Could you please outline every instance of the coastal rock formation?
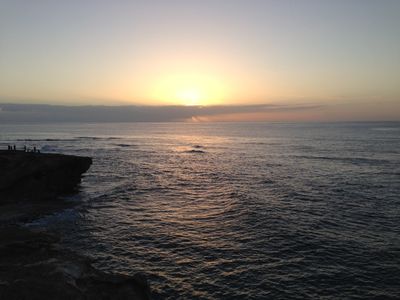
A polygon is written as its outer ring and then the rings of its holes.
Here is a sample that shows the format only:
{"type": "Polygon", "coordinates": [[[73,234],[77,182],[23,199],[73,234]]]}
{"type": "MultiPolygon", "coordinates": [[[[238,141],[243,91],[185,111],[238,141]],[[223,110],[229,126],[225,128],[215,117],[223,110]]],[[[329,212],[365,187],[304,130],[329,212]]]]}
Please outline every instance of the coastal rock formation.
{"type": "Polygon", "coordinates": [[[8,201],[43,200],[54,199],[57,195],[73,192],[77,185],[81,179],[81,175],[88,170],[92,162],[91,157],[84,157],[56,154],[29,153],[21,151],[0,151],[0,201],[4,203],[8,201]]]}
{"type": "Polygon", "coordinates": [[[143,300],[150,299],[149,287],[144,276],[139,275],[131,276],[120,274],[107,274],[92,267],[89,259],[62,247],[56,232],[33,231],[20,225],[25,222],[47,214],[56,212],[72,204],[57,198],[57,196],[74,192],[81,179],[82,174],[87,171],[92,162],[92,158],[57,154],[29,153],[25,151],[0,151],[0,300],[5,299],[9,300],[76,299],[88,300],[95,299],[124,299],[143,300]]]}
{"type": "Polygon", "coordinates": [[[145,277],[138,275],[132,276],[104,273],[93,268],[88,259],[61,248],[58,244],[58,238],[47,233],[35,232],[16,227],[0,228],[0,299],[38,300],[49,299],[65,300],[70,299],[86,300],[111,299],[150,299],[150,293],[145,277]]]}

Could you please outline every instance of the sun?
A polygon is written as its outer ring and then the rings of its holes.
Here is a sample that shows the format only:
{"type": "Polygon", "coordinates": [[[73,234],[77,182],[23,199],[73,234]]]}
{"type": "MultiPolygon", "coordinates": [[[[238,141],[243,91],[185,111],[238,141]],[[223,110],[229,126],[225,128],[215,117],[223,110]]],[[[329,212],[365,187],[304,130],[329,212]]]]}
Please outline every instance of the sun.
{"type": "Polygon", "coordinates": [[[203,94],[198,88],[189,87],[191,88],[182,88],[184,89],[178,91],[176,97],[179,102],[184,105],[188,106],[192,106],[199,105],[205,102],[205,100],[203,96],[204,92],[203,94]]]}
{"type": "Polygon", "coordinates": [[[160,78],[151,86],[149,94],[154,101],[171,105],[200,106],[217,105],[223,102],[226,95],[226,86],[219,80],[210,75],[203,74],[183,73],[179,73],[175,74],[169,74],[160,78]]]}

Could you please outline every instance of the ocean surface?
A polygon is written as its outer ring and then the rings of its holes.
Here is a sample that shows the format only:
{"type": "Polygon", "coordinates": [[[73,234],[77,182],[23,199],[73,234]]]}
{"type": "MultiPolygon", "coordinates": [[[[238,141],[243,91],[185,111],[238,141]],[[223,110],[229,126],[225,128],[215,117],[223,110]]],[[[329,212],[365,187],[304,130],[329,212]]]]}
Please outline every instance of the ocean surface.
{"type": "Polygon", "coordinates": [[[157,123],[81,124],[0,125],[0,148],[6,148],[10,144],[40,148],[44,152],[56,152],[94,157],[93,165],[83,179],[79,194],[68,199],[80,203],[76,208],[42,218],[28,225],[49,227],[62,232],[64,245],[93,258],[96,267],[106,271],[130,274],[141,272],[147,275],[155,299],[400,299],[400,123],[157,123]]]}

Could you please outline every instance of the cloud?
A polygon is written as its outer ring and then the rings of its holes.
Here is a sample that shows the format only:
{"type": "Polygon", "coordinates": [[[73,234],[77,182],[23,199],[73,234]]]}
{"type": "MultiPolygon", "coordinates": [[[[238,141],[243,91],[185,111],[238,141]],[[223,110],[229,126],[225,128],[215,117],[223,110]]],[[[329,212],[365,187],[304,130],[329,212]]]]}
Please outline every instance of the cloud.
{"type": "Polygon", "coordinates": [[[226,116],[231,116],[234,120],[253,121],[252,116],[259,120],[261,114],[268,115],[293,113],[313,110],[320,107],[315,105],[274,105],[270,104],[254,105],[243,105],[231,106],[227,105],[211,106],[66,106],[50,105],[28,104],[0,104],[0,109],[2,113],[0,116],[0,122],[4,123],[7,122],[73,122],[160,122],[183,121],[230,121],[226,116]],[[241,115],[244,119],[239,119],[241,115]]]}

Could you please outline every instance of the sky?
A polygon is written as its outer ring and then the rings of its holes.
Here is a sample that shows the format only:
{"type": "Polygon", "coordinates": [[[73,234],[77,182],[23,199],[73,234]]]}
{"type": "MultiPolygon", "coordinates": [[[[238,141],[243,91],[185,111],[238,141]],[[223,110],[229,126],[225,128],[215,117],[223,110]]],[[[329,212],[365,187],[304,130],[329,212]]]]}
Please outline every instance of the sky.
{"type": "MultiPolygon", "coordinates": [[[[243,111],[232,109],[220,116],[221,120],[374,120],[400,120],[400,1],[394,0],[274,0],[204,0],[200,1],[184,0],[111,1],[95,0],[24,0],[0,0],[0,103],[48,104],[57,105],[158,106],[228,106],[243,107],[243,111]],[[275,114],[268,109],[273,106],[292,107],[293,114],[275,114]],[[256,109],[251,112],[245,109],[250,106],[256,109]],[[268,112],[257,109],[267,107],[268,112]]],[[[219,120],[214,114],[209,119],[194,115],[200,120],[219,120]]]]}

